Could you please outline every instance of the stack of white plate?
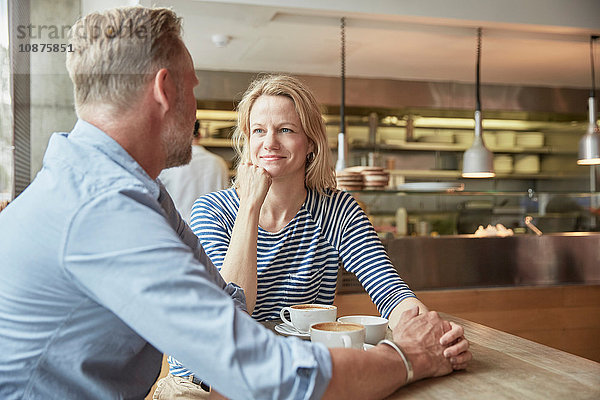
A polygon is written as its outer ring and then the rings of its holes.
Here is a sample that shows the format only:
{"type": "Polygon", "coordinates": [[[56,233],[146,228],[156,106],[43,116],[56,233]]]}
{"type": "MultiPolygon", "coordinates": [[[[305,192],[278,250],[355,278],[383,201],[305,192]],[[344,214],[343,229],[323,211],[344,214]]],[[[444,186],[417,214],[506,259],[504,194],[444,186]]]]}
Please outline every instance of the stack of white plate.
{"type": "Polygon", "coordinates": [[[389,173],[382,168],[378,167],[365,167],[361,172],[363,176],[364,184],[364,188],[367,190],[371,190],[384,189],[388,185],[389,181],[389,173]]]}
{"type": "Polygon", "coordinates": [[[454,132],[450,131],[436,131],[430,134],[425,134],[416,139],[420,142],[429,143],[434,143],[453,144],[455,140],[454,136],[454,132]]]}
{"type": "Polygon", "coordinates": [[[483,131],[483,139],[485,146],[489,148],[495,148],[497,143],[496,138],[496,134],[492,132],[487,131],[483,131]]]}
{"type": "Polygon", "coordinates": [[[540,162],[539,155],[533,154],[531,155],[516,155],[514,163],[514,171],[518,173],[538,173],[540,170],[540,162]]]}
{"type": "Polygon", "coordinates": [[[544,134],[541,132],[520,132],[516,137],[516,146],[524,148],[538,148],[544,146],[544,134]]]}
{"type": "Polygon", "coordinates": [[[337,184],[337,188],[341,190],[346,190],[350,191],[357,190],[362,190],[364,185],[363,177],[361,173],[345,170],[343,171],[336,171],[337,184]]]}
{"type": "Polygon", "coordinates": [[[514,131],[497,131],[496,134],[496,144],[497,148],[506,149],[511,149],[515,147],[516,135],[514,131]]]}
{"type": "Polygon", "coordinates": [[[401,191],[414,192],[449,192],[460,191],[464,190],[464,184],[460,183],[452,182],[412,182],[408,183],[405,183],[397,186],[396,189],[401,191]]]}
{"type": "Polygon", "coordinates": [[[363,188],[366,190],[381,190],[388,186],[389,180],[389,172],[385,171],[382,167],[370,166],[359,166],[355,167],[346,168],[345,172],[356,173],[361,174],[363,181],[363,188]]]}
{"type": "Polygon", "coordinates": [[[460,144],[466,146],[464,147],[469,147],[472,145],[474,137],[474,132],[472,131],[459,131],[455,132],[455,139],[457,144],[460,144]]]}
{"type": "Polygon", "coordinates": [[[508,174],[513,172],[513,159],[511,155],[494,155],[494,172],[502,174],[508,174]]]}

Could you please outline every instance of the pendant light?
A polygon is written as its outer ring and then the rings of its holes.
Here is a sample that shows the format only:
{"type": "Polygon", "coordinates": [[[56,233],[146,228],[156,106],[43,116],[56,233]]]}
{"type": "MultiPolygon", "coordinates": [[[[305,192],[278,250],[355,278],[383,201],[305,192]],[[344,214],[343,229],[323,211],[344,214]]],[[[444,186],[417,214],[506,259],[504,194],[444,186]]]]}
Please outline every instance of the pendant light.
{"type": "Polygon", "coordinates": [[[346,158],[348,155],[348,149],[345,132],[345,17],[341,17],[341,91],[340,114],[340,131],[338,134],[338,157],[336,165],[336,171],[340,171],[346,168],[346,158]]]}
{"type": "Polygon", "coordinates": [[[582,165],[596,165],[600,164],[600,132],[597,123],[597,113],[595,97],[595,85],[594,62],[594,50],[593,52],[594,41],[599,37],[593,34],[590,38],[590,49],[591,71],[592,84],[588,101],[589,117],[587,132],[580,140],[578,158],[577,164],[582,165]]]}
{"type": "Polygon", "coordinates": [[[471,147],[465,151],[463,158],[463,166],[462,177],[467,178],[490,178],[495,176],[493,165],[493,154],[490,150],[486,148],[482,135],[482,124],[480,94],[480,69],[481,47],[481,37],[482,29],[478,28],[477,56],[476,73],[476,108],[474,116],[475,122],[474,140],[471,147]]]}

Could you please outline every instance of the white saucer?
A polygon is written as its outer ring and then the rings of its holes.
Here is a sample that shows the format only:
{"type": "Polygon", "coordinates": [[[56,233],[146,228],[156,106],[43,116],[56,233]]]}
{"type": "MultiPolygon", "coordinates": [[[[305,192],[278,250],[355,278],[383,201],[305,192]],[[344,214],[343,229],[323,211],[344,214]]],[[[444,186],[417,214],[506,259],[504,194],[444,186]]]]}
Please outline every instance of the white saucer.
{"type": "Polygon", "coordinates": [[[275,331],[281,334],[285,335],[301,337],[307,338],[310,337],[310,333],[304,333],[300,332],[294,328],[284,323],[282,323],[275,326],[275,331]]]}
{"type": "Polygon", "coordinates": [[[363,345],[363,349],[366,350],[368,350],[376,346],[373,345],[371,344],[364,343],[363,345]]]}

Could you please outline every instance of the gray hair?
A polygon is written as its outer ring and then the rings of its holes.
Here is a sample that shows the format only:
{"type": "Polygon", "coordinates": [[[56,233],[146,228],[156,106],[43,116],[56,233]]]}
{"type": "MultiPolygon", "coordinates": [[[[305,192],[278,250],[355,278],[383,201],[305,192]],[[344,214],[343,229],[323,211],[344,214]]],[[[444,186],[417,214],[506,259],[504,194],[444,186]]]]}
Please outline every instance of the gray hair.
{"type": "Polygon", "coordinates": [[[130,103],[139,97],[143,88],[160,68],[169,68],[173,74],[178,75],[177,65],[185,48],[181,39],[181,19],[171,10],[164,8],[148,8],[136,6],[118,8],[92,13],[78,20],[71,29],[70,42],[73,51],[67,54],[67,68],[74,85],[75,105],[78,115],[87,107],[103,104],[115,111],[128,109],[130,103]]]}

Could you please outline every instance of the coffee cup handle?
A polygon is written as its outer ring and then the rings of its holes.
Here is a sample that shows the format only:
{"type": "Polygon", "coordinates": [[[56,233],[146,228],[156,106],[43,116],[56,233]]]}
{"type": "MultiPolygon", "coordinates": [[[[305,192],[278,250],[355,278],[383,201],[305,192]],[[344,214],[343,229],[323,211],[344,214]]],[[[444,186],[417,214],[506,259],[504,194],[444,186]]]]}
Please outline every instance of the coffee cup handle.
{"type": "Polygon", "coordinates": [[[295,328],[291,321],[289,320],[285,317],[285,313],[286,311],[290,312],[290,317],[291,319],[291,314],[290,307],[285,307],[281,309],[280,314],[280,319],[286,324],[290,326],[295,328]]]}
{"type": "Polygon", "coordinates": [[[351,348],[352,346],[352,342],[351,338],[347,335],[342,335],[341,337],[342,343],[343,341],[344,348],[351,348]]]}

